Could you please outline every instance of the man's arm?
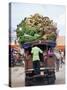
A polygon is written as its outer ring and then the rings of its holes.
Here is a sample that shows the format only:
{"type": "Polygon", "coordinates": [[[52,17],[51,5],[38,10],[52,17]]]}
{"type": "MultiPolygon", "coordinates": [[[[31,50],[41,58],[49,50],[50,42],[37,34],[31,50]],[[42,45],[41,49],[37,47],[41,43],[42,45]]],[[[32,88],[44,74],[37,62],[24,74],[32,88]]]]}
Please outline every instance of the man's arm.
{"type": "Polygon", "coordinates": [[[39,48],[39,52],[42,53],[44,52],[39,48]]]}
{"type": "Polygon", "coordinates": [[[31,53],[33,53],[33,49],[32,48],[31,53]]]}

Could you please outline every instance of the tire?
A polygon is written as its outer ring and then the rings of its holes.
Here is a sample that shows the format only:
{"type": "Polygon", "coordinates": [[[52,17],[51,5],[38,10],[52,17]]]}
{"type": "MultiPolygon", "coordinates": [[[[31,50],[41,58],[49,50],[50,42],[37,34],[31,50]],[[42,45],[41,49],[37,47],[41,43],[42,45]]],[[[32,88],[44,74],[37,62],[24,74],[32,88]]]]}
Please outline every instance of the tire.
{"type": "Polygon", "coordinates": [[[49,78],[48,79],[48,84],[55,84],[55,78],[53,77],[49,78]]]}

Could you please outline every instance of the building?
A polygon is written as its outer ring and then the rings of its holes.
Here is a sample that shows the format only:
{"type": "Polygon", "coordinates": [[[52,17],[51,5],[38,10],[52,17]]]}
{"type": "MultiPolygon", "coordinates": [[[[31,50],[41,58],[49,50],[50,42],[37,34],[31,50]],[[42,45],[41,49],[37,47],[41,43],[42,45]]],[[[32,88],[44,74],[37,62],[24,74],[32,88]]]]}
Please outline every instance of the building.
{"type": "Polygon", "coordinates": [[[56,47],[59,49],[64,50],[65,48],[65,37],[63,36],[58,36],[56,41],[57,43],[56,47]]]}

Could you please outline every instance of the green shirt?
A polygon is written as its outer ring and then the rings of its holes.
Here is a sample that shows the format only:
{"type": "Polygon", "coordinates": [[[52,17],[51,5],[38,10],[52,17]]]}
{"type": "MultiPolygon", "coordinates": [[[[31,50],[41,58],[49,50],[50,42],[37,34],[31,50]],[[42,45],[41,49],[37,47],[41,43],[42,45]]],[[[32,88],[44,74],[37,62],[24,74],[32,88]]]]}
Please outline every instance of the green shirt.
{"type": "Polygon", "coordinates": [[[33,55],[33,61],[40,60],[39,56],[39,52],[42,53],[44,52],[39,48],[37,47],[33,47],[31,52],[33,55]]]}

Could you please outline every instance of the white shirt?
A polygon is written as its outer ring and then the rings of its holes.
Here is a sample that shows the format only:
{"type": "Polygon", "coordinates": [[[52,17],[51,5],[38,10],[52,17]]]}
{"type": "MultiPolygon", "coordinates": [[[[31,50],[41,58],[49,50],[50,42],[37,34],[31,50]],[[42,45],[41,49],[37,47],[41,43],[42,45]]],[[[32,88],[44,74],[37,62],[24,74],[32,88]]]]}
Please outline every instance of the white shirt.
{"type": "Polygon", "coordinates": [[[61,56],[59,52],[54,52],[54,53],[58,60],[59,58],[60,60],[61,56]]]}

